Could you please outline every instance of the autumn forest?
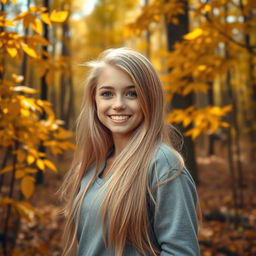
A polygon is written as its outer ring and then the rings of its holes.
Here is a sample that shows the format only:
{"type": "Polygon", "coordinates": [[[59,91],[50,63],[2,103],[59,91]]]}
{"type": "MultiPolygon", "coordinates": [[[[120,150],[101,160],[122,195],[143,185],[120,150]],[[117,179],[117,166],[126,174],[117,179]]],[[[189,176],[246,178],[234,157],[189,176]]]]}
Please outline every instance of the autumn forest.
{"type": "Polygon", "coordinates": [[[76,149],[75,142],[75,126],[82,99],[83,87],[88,69],[84,63],[97,57],[99,53],[106,49],[127,46],[140,52],[150,59],[159,75],[163,86],[166,108],[166,122],[171,123],[183,134],[184,144],[175,146],[181,153],[189,170],[197,185],[202,215],[202,222],[199,229],[199,243],[202,256],[251,256],[256,255],[256,155],[256,0],[250,0],[94,0],[0,0],[0,203],[0,256],[61,255],[61,237],[63,229],[63,217],[60,213],[60,202],[57,191],[71,163],[73,153],[76,149]]]}

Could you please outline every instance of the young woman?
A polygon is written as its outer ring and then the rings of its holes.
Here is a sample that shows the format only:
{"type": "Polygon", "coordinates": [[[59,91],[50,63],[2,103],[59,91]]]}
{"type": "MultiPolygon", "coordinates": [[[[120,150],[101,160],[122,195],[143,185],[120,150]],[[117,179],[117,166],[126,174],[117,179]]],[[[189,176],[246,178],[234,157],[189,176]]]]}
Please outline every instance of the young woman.
{"type": "Polygon", "coordinates": [[[182,157],[174,148],[172,126],[164,122],[165,115],[162,86],[158,76],[152,65],[142,54],[127,48],[105,50],[97,60],[89,63],[91,70],[85,86],[81,112],[77,121],[77,147],[71,168],[66,176],[61,189],[62,197],[65,201],[65,213],[67,221],[64,232],[65,244],[63,255],[94,256],[113,256],[159,255],[163,256],[174,255],[195,256],[200,254],[197,237],[197,216],[196,212],[197,196],[195,185],[193,180],[185,166],[182,157]]]}

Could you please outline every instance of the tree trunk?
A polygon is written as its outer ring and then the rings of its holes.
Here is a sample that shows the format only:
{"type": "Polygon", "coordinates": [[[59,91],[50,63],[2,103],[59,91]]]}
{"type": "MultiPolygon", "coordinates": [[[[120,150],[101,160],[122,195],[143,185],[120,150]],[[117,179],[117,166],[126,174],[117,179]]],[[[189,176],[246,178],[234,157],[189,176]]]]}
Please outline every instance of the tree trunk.
{"type": "MultiPolygon", "coordinates": [[[[185,11],[183,15],[178,16],[179,23],[177,25],[170,23],[167,24],[167,30],[168,50],[173,51],[175,43],[181,41],[184,34],[189,33],[188,6],[188,0],[181,0],[184,4],[184,9],[185,11]]],[[[191,173],[196,183],[198,183],[198,178],[196,162],[195,157],[195,152],[194,143],[191,137],[186,136],[184,139],[184,147],[182,152],[183,154],[186,165],[191,173]]],[[[194,96],[192,92],[189,95],[183,96],[175,94],[171,103],[171,109],[184,109],[194,104],[194,96]]],[[[183,133],[187,131],[187,130],[191,128],[190,126],[185,128],[180,125],[177,125],[179,130],[183,133]]],[[[186,79],[191,79],[190,77],[186,79]]]]}
{"type": "MultiPolygon", "coordinates": [[[[41,79],[41,90],[40,99],[45,100],[47,100],[48,88],[47,89],[46,77],[46,73],[41,79]]],[[[43,172],[40,170],[39,169],[36,175],[36,184],[42,184],[43,182],[43,172]]],[[[44,31],[43,35],[44,37],[48,42],[49,37],[48,32],[48,25],[44,23],[43,24],[44,31]]],[[[44,0],[44,7],[46,7],[49,11],[49,0],[44,0]]],[[[41,144],[39,147],[40,152],[45,152],[45,148],[42,143],[41,144]]],[[[41,119],[45,119],[46,118],[46,114],[44,112],[41,117],[41,119]]],[[[43,46],[42,49],[43,51],[47,51],[47,46],[43,46]]],[[[44,55],[42,55],[43,60],[48,58],[44,55]]]]}

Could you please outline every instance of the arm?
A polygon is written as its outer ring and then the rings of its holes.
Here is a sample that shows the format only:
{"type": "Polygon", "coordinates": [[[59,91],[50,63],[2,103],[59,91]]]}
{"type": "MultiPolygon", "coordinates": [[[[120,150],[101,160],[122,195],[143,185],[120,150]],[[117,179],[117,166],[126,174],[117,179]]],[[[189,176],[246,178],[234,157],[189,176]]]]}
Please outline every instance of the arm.
{"type": "MultiPolygon", "coordinates": [[[[168,256],[172,255],[183,256],[196,256],[200,255],[197,237],[197,228],[196,205],[197,197],[195,185],[193,180],[186,168],[183,168],[182,173],[172,180],[160,185],[154,197],[157,201],[158,210],[154,207],[153,217],[154,215],[153,224],[153,231],[161,250],[160,256],[168,256]]],[[[163,172],[159,179],[160,183],[161,182],[175,174],[176,170],[163,172]]]]}

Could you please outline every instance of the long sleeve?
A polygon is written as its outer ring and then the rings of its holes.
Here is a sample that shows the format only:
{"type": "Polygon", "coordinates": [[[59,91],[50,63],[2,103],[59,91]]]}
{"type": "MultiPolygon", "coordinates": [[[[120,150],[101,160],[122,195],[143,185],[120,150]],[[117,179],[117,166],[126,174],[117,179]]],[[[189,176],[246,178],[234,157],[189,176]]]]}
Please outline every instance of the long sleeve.
{"type": "MultiPolygon", "coordinates": [[[[153,216],[153,231],[157,242],[161,250],[160,256],[168,256],[172,255],[185,256],[198,256],[200,254],[197,236],[197,224],[196,207],[197,197],[195,184],[191,176],[186,168],[183,168],[181,173],[172,180],[160,185],[154,194],[153,194],[157,202],[157,208],[153,206],[153,213],[150,214],[153,216]]],[[[172,167],[177,159],[177,157],[171,152],[164,150],[158,158],[156,168],[163,168],[160,170],[158,169],[158,181],[162,182],[166,179],[171,177],[178,172],[174,169],[170,171],[170,167],[172,167]]],[[[153,181],[156,185],[156,180],[153,181]]]]}

